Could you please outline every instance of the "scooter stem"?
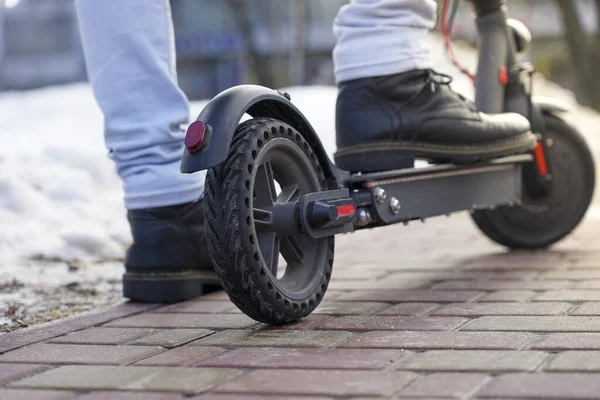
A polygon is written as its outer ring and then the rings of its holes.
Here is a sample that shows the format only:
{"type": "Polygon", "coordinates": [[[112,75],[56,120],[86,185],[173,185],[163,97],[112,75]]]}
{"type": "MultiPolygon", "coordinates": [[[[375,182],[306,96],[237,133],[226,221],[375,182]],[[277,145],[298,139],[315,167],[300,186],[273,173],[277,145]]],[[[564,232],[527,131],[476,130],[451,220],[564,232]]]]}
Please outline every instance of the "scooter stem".
{"type": "Polygon", "coordinates": [[[474,9],[477,16],[483,16],[491,12],[497,11],[507,4],[507,0],[470,0],[473,4],[474,9]]]}

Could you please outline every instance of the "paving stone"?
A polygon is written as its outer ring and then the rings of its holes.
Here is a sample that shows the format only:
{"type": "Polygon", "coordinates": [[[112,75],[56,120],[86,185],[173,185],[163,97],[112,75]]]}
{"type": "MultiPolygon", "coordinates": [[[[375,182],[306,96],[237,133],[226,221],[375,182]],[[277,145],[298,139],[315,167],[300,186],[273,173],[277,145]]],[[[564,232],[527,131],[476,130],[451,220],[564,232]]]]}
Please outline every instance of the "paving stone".
{"type": "Polygon", "coordinates": [[[503,272],[498,272],[497,275],[499,276],[488,278],[489,279],[497,279],[504,280],[502,279],[508,280],[512,279],[517,280],[530,280],[537,279],[541,272],[538,270],[532,270],[522,269],[518,270],[513,268],[509,268],[503,272]]]}
{"type": "Polygon", "coordinates": [[[139,361],[134,365],[151,366],[180,366],[189,367],[194,366],[206,359],[224,352],[226,350],[216,347],[185,346],[173,349],[139,361]]]}
{"type": "MultiPolygon", "coordinates": [[[[486,255],[482,253],[474,258],[478,261],[461,265],[461,268],[465,270],[490,271],[506,271],[512,269],[526,269],[529,271],[540,271],[550,270],[558,268],[564,268],[563,264],[560,260],[531,262],[523,261],[515,262],[513,261],[501,262],[490,260],[489,261],[485,259],[486,255]]],[[[471,246],[471,243],[465,243],[464,246],[471,246]]],[[[491,252],[498,249],[489,248],[491,252]]],[[[461,251],[459,248],[457,251],[461,251]]]]}
{"type": "Polygon", "coordinates": [[[465,274],[470,274],[470,272],[442,270],[422,270],[411,268],[413,269],[388,269],[389,273],[380,279],[380,281],[394,282],[413,281],[417,280],[436,281],[461,277],[465,274]]]}
{"type": "Polygon", "coordinates": [[[233,369],[218,369],[166,367],[126,366],[63,366],[17,382],[11,386],[23,388],[42,388],[80,390],[139,390],[170,392],[177,392],[187,394],[193,394],[208,390],[238,375],[240,371],[233,369]]]}
{"type": "Polygon", "coordinates": [[[148,335],[154,331],[151,329],[129,328],[116,328],[95,327],[67,334],[51,340],[51,343],[76,344],[122,344],[139,338],[148,335]]]}
{"type": "Polygon", "coordinates": [[[575,399],[600,399],[600,374],[590,374],[552,373],[539,374],[525,373],[509,373],[494,378],[477,394],[481,398],[513,398],[520,399],[527,398],[564,400],[575,399]]]}
{"type": "MultiPolygon", "coordinates": [[[[222,312],[224,314],[232,314],[245,315],[239,308],[235,307],[232,308],[222,312]]],[[[330,294],[329,298],[330,297],[334,297],[334,294],[330,294]]]]}
{"type": "MultiPolygon", "coordinates": [[[[185,398],[185,400],[335,400],[331,397],[317,396],[309,396],[311,397],[303,396],[284,396],[276,395],[272,396],[268,395],[254,395],[232,394],[228,394],[209,393],[201,395],[192,397],[185,398]]],[[[370,400],[365,398],[361,398],[361,400],[370,400]]]]}
{"type": "MultiPolygon", "coordinates": [[[[599,255],[597,251],[587,251],[583,249],[577,249],[577,251],[567,255],[566,259],[564,261],[569,263],[570,267],[574,269],[595,269],[600,268],[600,264],[598,261],[598,257],[599,255]]],[[[597,205],[593,207],[597,209],[597,205]]]]}
{"type": "Polygon", "coordinates": [[[411,381],[415,379],[417,375],[409,372],[389,371],[390,372],[376,371],[301,370],[253,370],[234,379],[217,388],[215,391],[223,393],[301,395],[350,396],[390,396],[405,386],[411,381]]]}
{"type": "MultiPolygon", "coordinates": [[[[544,280],[583,280],[600,279],[600,269],[595,271],[590,269],[576,270],[573,269],[569,270],[561,270],[547,271],[541,274],[537,279],[544,280]]],[[[600,263],[598,266],[600,267],[600,263]]]]}
{"type": "Polygon", "coordinates": [[[377,280],[387,275],[387,271],[385,269],[377,268],[367,268],[362,265],[342,264],[338,264],[336,259],[336,264],[332,274],[332,281],[343,280],[377,280]]]}
{"type": "Polygon", "coordinates": [[[362,348],[390,348],[424,350],[431,349],[456,349],[515,350],[522,349],[537,338],[535,334],[520,332],[455,332],[433,332],[429,331],[413,332],[407,331],[397,332],[386,331],[388,332],[369,332],[355,335],[337,347],[362,348]]]}
{"type": "Polygon", "coordinates": [[[187,301],[163,307],[156,310],[153,312],[180,313],[208,313],[212,314],[226,312],[238,308],[230,301],[200,301],[195,300],[191,301],[187,301]]]}
{"type": "MultiPolygon", "coordinates": [[[[422,397],[416,397],[412,396],[408,397],[406,396],[402,396],[400,397],[394,397],[394,399],[409,400],[421,400],[424,398],[422,397]]],[[[384,398],[378,398],[366,399],[362,397],[358,397],[360,398],[354,398],[351,400],[384,400],[384,398]]],[[[445,397],[436,397],[435,400],[453,400],[457,398],[445,397]]],[[[515,399],[510,399],[513,400],[515,399]]]]}
{"type": "Polygon", "coordinates": [[[158,347],[125,346],[85,345],[55,344],[50,344],[38,343],[0,355],[0,362],[34,363],[57,364],[127,364],[154,355],[164,350],[158,347]]]}
{"type": "Polygon", "coordinates": [[[124,303],[118,305],[92,311],[77,316],[64,318],[47,323],[34,326],[4,334],[0,336],[0,353],[23,346],[28,344],[37,342],[95,325],[128,315],[135,314],[156,307],[156,305],[150,304],[128,303],[124,303]]]}
{"type": "Polygon", "coordinates": [[[537,271],[519,270],[493,271],[462,270],[443,271],[412,271],[392,272],[384,279],[397,280],[402,280],[406,274],[413,274],[432,281],[461,280],[490,280],[494,279],[499,280],[521,280],[532,279],[538,276],[541,272],[537,271]]]}
{"type": "Polygon", "coordinates": [[[193,300],[194,301],[229,301],[229,298],[226,292],[221,290],[222,291],[217,291],[207,294],[205,294],[193,300]]]}
{"type": "Polygon", "coordinates": [[[540,302],[538,303],[518,303],[514,304],[510,303],[457,303],[444,306],[431,313],[431,315],[442,316],[475,316],[498,315],[566,315],[568,310],[573,306],[569,303],[553,302],[544,303],[540,302]]]}
{"type": "Polygon", "coordinates": [[[421,316],[429,312],[437,307],[438,305],[434,303],[401,303],[388,308],[378,313],[378,315],[387,315],[410,316],[421,316]]]}
{"type": "Polygon", "coordinates": [[[268,330],[307,330],[319,325],[332,318],[327,315],[316,315],[312,314],[300,320],[290,324],[284,325],[270,325],[264,328],[268,330]]]}
{"type": "Polygon", "coordinates": [[[556,332],[600,332],[600,317],[566,316],[485,316],[477,319],[461,328],[461,330],[478,331],[511,331],[556,332]]]}
{"type": "Polygon", "coordinates": [[[15,389],[0,389],[0,399],[5,400],[69,400],[74,399],[76,395],[74,392],[49,390],[37,390],[15,389]]]}
{"type": "Polygon", "coordinates": [[[570,313],[570,315],[589,316],[600,316],[600,302],[588,302],[590,303],[585,303],[578,306],[575,310],[570,313]]]}
{"type": "Polygon", "coordinates": [[[313,314],[340,315],[372,315],[390,307],[390,304],[377,302],[323,302],[314,310],[313,314]]]}
{"type": "MultiPolygon", "coordinates": [[[[372,271],[376,274],[380,274],[383,272],[387,274],[393,273],[401,271],[406,272],[420,272],[429,271],[434,272],[452,270],[462,263],[459,261],[440,258],[430,259],[419,258],[408,252],[399,255],[393,259],[385,259],[374,262],[374,260],[362,261],[358,259],[356,251],[348,251],[348,255],[346,258],[341,249],[338,256],[336,249],[336,265],[358,265],[366,271],[372,271]]],[[[375,254],[370,243],[369,248],[367,252],[369,257],[375,254]]],[[[372,241],[372,234],[367,240],[372,241]]],[[[369,275],[364,277],[372,279],[369,275]]],[[[336,268],[334,268],[334,275],[336,272],[336,268]]],[[[354,246],[351,250],[355,250],[354,246]]]]}
{"type": "Polygon", "coordinates": [[[141,338],[131,343],[133,345],[140,345],[159,346],[167,348],[173,348],[211,334],[213,331],[206,329],[166,329],[158,332],[152,335],[141,338]]]}
{"type": "Polygon", "coordinates": [[[331,330],[363,331],[376,330],[450,330],[464,323],[468,319],[456,317],[409,317],[387,316],[349,316],[345,317],[339,317],[328,321],[318,329],[331,330]]]}
{"type": "Polygon", "coordinates": [[[491,268],[496,269],[501,268],[522,266],[528,269],[551,269],[556,264],[560,265],[564,263],[562,255],[550,252],[508,252],[504,253],[486,254],[476,258],[468,264],[471,268],[475,267],[482,268],[491,268]]]}
{"type": "Polygon", "coordinates": [[[336,331],[284,330],[262,330],[258,331],[238,330],[227,330],[198,340],[188,345],[233,347],[332,347],[342,342],[352,336],[351,332],[336,331]]]}
{"type": "Polygon", "coordinates": [[[434,286],[435,289],[450,290],[456,289],[461,290],[530,290],[547,290],[569,288],[575,284],[571,281],[538,281],[516,280],[457,280],[443,282],[434,286]]]}
{"type": "MultiPolygon", "coordinates": [[[[511,397],[510,399],[508,398],[496,398],[498,397],[487,398],[486,396],[485,400],[529,400],[527,399],[521,398],[517,398],[511,397]]],[[[479,397],[473,397],[470,399],[477,400],[482,400],[485,398],[479,397]]],[[[401,399],[404,400],[408,400],[406,399],[401,399]]],[[[407,399],[410,400],[412,399],[407,399]]],[[[413,398],[412,400],[414,400],[413,398]]]]}
{"type": "Polygon", "coordinates": [[[480,302],[523,302],[528,300],[532,298],[536,295],[536,292],[528,290],[500,290],[489,294],[478,300],[480,302]]]}
{"type": "Polygon", "coordinates": [[[591,280],[576,282],[574,286],[574,288],[579,289],[600,289],[600,280],[596,279],[597,280],[591,280]]]}
{"type": "Polygon", "coordinates": [[[77,400],[183,400],[184,398],[178,394],[156,393],[137,393],[118,391],[98,391],[94,392],[91,392],[77,397],[77,400]]]}
{"type": "MultiPolygon", "coordinates": [[[[344,399],[351,400],[386,400],[389,398],[384,397],[380,397],[362,396],[356,397],[352,396],[354,397],[348,397],[344,399]]],[[[403,398],[401,399],[404,400],[413,400],[415,399],[403,398]]]]}
{"type": "Polygon", "coordinates": [[[541,293],[534,298],[533,301],[560,301],[575,302],[596,301],[600,301],[600,290],[552,290],[541,293]]]}
{"type": "Polygon", "coordinates": [[[547,350],[600,350],[600,333],[549,333],[551,334],[544,335],[540,341],[535,343],[531,346],[532,349],[547,350]]]}
{"type": "Polygon", "coordinates": [[[382,289],[386,290],[393,289],[417,289],[431,285],[432,281],[421,274],[409,274],[412,276],[401,279],[390,279],[389,277],[379,280],[372,279],[356,280],[332,280],[329,286],[330,289],[337,290],[368,290],[370,289],[375,290],[382,289]]]}
{"type": "Polygon", "coordinates": [[[383,290],[373,291],[357,290],[339,296],[338,301],[376,301],[392,303],[411,302],[427,302],[450,303],[466,301],[473,301],[485,293],[478,291],[454,291],[432,290],[383,290]]]}
{"type": "Polygon", "coordinates": [[[546,357],[547,353],[536,351],[518,351],[506,350],[502,351],[474,350],[431,350],[417,355],[399,366],[399,369],[403,369],[419,371],[452,371],[495,372],[518,371],[530,371],[535,369],[546,357]]]}
{"type": "Polygon", "coordinates": [[[567,351],[557,354],[544,369],[545,371],[566,372],[600,372],[600,351],[591,351],[567,351]]]}
{"type": "Polygon", "coordinates": [[[42,372],[49,368],[49,367],[45,365],[35,364],[0,364],[0,386],[15,380],[42,372]]]}
{"type": "Polygon", "coordinates": [[[398,350],[352,349],[342,349],[334,348],[320,349],[306,348],[302,349],[278,348],[243,348],[229,351],[212,358],[201,363],[200,366],[209,367],[254,368],[267,368],[330,369],[377,370],[384,369],[406,356],[406,352],[398,350]]]}
{"type": "Polygon", "coordinates": [[[477,373],[433,373],[413,382],[405,389],[401,392],[402,398],[409,396],[417,398],[468,398],[480,387],[488,380],[488,375],[477,373]]]}
{"type": "Polygon", "coordinates": [[[259,325],[259,323],[244,315],[230,314],[203,314],[181,313],[155,313],[153,314],[144,314],[122,319],[110,323],[106,326],[129,327],[168,328],[196,328],[219,329],[235,329],[250,328],[259,325]]]}

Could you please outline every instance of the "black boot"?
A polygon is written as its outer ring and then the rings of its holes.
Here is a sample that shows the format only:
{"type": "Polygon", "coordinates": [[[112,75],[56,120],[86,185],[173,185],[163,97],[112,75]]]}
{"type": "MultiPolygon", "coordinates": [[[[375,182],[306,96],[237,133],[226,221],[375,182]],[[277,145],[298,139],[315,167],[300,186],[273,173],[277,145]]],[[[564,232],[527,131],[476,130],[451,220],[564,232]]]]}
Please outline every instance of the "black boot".
{"type": "Polygon", "coordinates": [[[340,168],[354,172],[371,172],[413,167],[415,157],[440,162],[467,163],[528,152],[536,146],[536,137],[530,131],[530,124],[525,117],[512,113],[489,115],[479,112],[473,104],[451,90],[449,86],[452,78],[427,70],[416,70],[393,75],[347,81],[340,84],[336,110],[337,150],[335,161],[340,168]]]}
{"type": "Polygon", "coordinates": [[[209,255],[205,237],[203,200],[195,202],[172,206],[128,211],[128,219],[130,224],[134,242],[127,252],[125,263],[126,272],[123,279],[124,296],[134,301],[158,303],[169,303],[186,300],[221,288],[209,255]]]}

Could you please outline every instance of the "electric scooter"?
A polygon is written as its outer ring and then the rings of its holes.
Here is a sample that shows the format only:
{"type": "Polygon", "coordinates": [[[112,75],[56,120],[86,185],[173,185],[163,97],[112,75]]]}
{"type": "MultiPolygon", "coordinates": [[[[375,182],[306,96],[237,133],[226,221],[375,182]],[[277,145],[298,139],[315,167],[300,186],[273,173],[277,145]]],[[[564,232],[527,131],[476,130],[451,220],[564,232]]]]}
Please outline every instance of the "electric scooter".
{"type": "MultiPolygon", "coordinates": [[[[478,32],[479,63],[476,81],[476,104],[481,111],[489,113],[516,112],[527,117],[539,139],[534,152],[465,165],[447,164],[361,174],[341,170],[330,160],[310,123],[292,103],[289,95],[256,85],[243,85],[226,90],[212,99],[187,131],[181,170],[184,174],[208,169],[204,196],[207,237],[211,257],[225,291],[240,310],[257,321],[273,324],[286,324],[309,315],[323,299],[332,275],[335,235],[469,210],[480,230],[492,240],[511,249],[540,249],[553,244],[572,231],[582,219],[591,202],[595,183],[595,167],[591,152],[580,134],[560,117],[565,110],[548,100],[538,101],[531,95],[532,65],[522,61],[532,37],[523,23],[508,19],[506,0],[472,0],[478,32]],[[244,114],[251,115],[251,120],[240,123],[244,114]]],[[[444,0],[443,33],[448,37],[448,0],[444,0]]]]}

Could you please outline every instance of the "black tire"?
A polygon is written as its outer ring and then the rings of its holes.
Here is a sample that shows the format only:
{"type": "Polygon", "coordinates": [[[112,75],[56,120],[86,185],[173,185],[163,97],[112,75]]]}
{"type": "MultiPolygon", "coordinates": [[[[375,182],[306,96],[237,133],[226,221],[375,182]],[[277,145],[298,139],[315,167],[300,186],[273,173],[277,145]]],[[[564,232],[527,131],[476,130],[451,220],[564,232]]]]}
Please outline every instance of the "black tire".
{"type": "MultiPolygon", "coordinates": [[[[258,321],[271,324],[283,324],[290,323],[308,315],[315,309],[322,299],[328,286],[332,271],[334,246],[334,237],[318,239],[299,233],[275,233],[274,211],[268,218],[264,218],[265,210],[274,210],[273,205],[292,204],[304,193],[325,190],[325,178],[321,167],[310,146],[296,130],[284,122],[268,118],[259,118],[247,121],[239,125],[234,135],[228,157],[221,165],[208,171],[206,180],[205,199],[206,226],[209,249],[217,273],[225,290],[233,303],[247,315],[258,321]],[[279,251],[288,264],[284,276],[278,277],[279,251]],[[275,182],[279,183],[282,189],[280,193],[276,193],[275,182]]],[[[289,208],[290,224],[295,220],[295,211],[289,208]]]]}
{"type": "Polygon", "coordinates": [[[580,133],[572,126],[557,116],[548,114],[543,117],[547,131],[544,140],[550,139],[553,145],[549,149],[549,159],[551,160],[553,181],[551,194],[541,199],[533,199],[523,189],[523,203],[516,207],[502,207],[495,210],[476,211],[472,216],[479,229],[492,240],[511,249],[535,249],[547,247],[560,240],[571,232],[582,220],[592,200],[595,184],[595,164],[591,151],[580,133]]]}

